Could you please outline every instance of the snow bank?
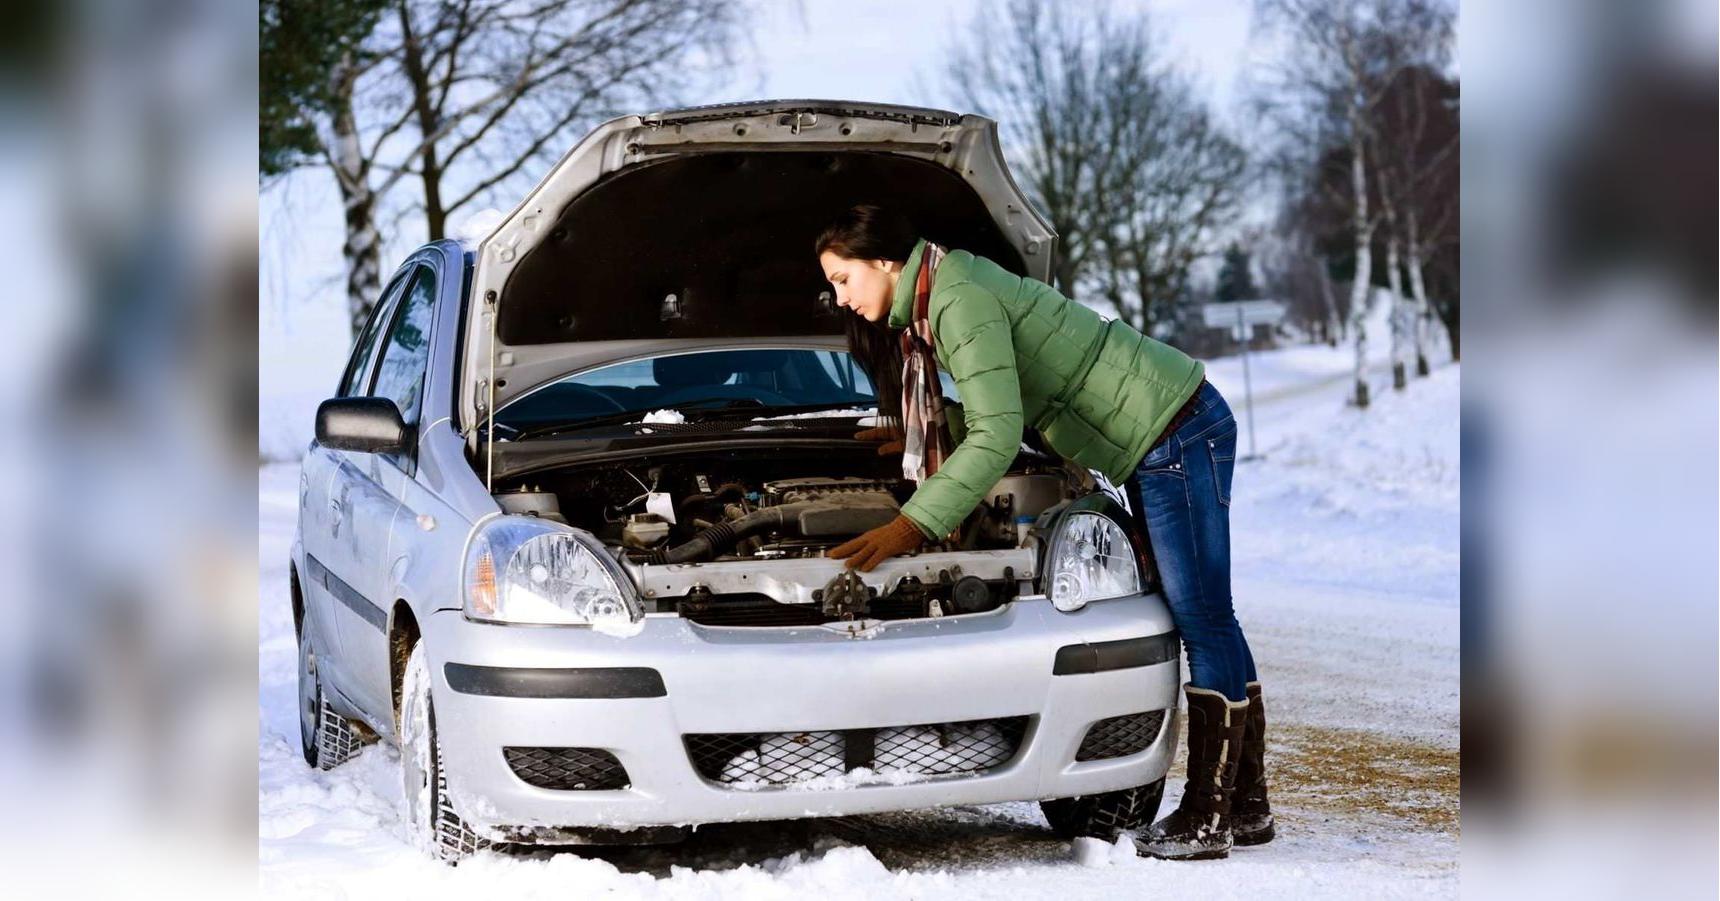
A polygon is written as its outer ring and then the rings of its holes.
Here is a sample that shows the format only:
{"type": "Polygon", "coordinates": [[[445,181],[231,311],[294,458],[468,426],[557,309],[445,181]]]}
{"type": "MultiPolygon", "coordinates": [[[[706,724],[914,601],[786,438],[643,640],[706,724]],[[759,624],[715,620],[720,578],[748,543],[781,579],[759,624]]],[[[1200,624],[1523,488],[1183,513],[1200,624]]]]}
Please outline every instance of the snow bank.
{"type": "Polygon", "coordinates": [[[686,422],[685,416],[682,412],[672,409],[659,409],[646,414],[639,422],[645,423],[670,424],[681,424],[686,422]]]}
{"type": "Polygon", "coordinates": [[[1235,607],[1267,685],[1288,676],[1297,687],[1277,694],[1283,720],[1337,728],[1364,729],[1442,747],[1456,747],[1459,717],[1460,477],[1460,366],[1447,365],[1426,378],[1413,378],[1404,392],[1384,388],[1365,411],[1346,405],[1347,385],[1339,384],[1266,407],[1261,418],[1260,460],[1237,463],[1232,490],[1232,554],[1235,607]]]}

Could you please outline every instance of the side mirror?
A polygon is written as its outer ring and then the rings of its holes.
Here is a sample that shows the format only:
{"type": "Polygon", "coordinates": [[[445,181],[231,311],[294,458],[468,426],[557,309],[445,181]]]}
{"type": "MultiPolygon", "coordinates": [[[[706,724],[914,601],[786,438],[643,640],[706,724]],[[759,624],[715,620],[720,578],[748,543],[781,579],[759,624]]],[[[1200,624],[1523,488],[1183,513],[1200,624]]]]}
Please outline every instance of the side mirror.
{"type": "Polygon", "coordinates": [[[316,416],[315,431],[317,443],[332,449],[368,453],[393,453],[407,450],[410,444],[409,432],[396,405],[391,399],[379,397],[343,397],[326,400],[320,404],[316,416]]]}

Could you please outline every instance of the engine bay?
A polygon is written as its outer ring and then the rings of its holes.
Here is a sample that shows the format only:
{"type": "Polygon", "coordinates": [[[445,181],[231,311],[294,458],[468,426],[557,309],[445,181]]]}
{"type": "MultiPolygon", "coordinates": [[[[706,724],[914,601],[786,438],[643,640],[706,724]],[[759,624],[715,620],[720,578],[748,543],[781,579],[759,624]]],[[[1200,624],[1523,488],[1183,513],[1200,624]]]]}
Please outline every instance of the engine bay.
{"type": "Polygon", "coordinates": [[[640,585],[648,611],[672,612],[712,625],[807,625],[863,618],[911,618],[981,612],[996,608],[1031,587],[1033,552],[1020,552],[1031,544],[1033,523],[1040,513],[1086,490],[1078,475],[1053,458],[1025,453],[954,533],[921,548],[915,565],[879,567],[886,579],[833,570],[821,559],[835,546],[894,519],[916,486],[901,476],[898,457],[880,458],[871,445],[854,448],[739,450],[718,454],[644,456],[626,461],[563,466],[521,476],[498,484],[494,497],[505,512],[543,517],[588,531],[606,545],[640,585]]]}

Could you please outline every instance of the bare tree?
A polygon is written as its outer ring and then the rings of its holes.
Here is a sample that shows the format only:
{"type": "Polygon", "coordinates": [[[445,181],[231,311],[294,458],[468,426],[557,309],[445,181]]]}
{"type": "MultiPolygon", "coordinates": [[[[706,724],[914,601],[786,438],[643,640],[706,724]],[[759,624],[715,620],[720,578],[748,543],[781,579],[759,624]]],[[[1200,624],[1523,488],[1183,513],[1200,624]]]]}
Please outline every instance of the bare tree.
{"type": "Polygon", "coordinates": [[[323,140],[323,153],[336,182],[341,197],[345,234],[342,251],[346,267],[346,289],[350,327],[355,338],[359,333],[380,293],[381,235],[376,223],[378,192],[372,187],[370,178],[371,162],[365,155],[353,106],[354,86],[364,67],[355,54],[350,53],[343,56],[330,76],[332,100],[328,126],[328,137],[323,140]]]}
{"type": "Polygon", "coordinates": [[[348,306],[355,334],[378,297],[381,241],[378,217],[381,204],[404,179],[417,181],[418,198],[396,210],[398,215],[423,215],[428,240],[444,238],[451,215],[484,202],[555,159],[572,139],[575,127],[615,114],[630,104],[661,104],[694,79],[727,66],[738,30],[740,0],[395,0],[361,50],[345,59],[332,75],[335,104],[325,128],[323,153],[339,185],[345,209],[348,306]]]}
{"type": "Polygon", "coordinates": [[[1318,238],[1312,225],[1315,214],[1307,210],[1310,200],[1305,189],[1299,189],[1287,196],[1279,211],[1277,228],[1261,238],[1259,258],[1265,275],[1265,290],[1287,302],[1290,321],[1306,328],[1314,339],[1337,347],[1342,337],[1342,321],[1326,259],[1318,247],[1318,238]]]}
{"type": "Polygon", "coordinates": [[[1214,122],[1186,85],[1175,77],[1144,78],[1121,63],[1116,70],[1125,76],[1110,82],[1108,114],[1122,154],[1094,203],[1109,215],[1101,238],[1108,297],[1117,307],[1121,317],[1143,331],[1174,316],[1170,305],[1184,296],[1190,265],[1217,250],[1215,233],[1235,213],[1249,170],[1245,154],[1214,122]]]}
{"type": "Polygon", "coordinates": [[[1428,374],[1424,341],[1428,304],[1421,272],[1424,247],[1429,235],[1443,232],[1443,217],[1456,205],[1444,203],[1442,195],[1455,189],[1455,185],[1442,183],[1457,148],[1457,129],[1440,129],[1430,124],[1430,108],[1440,104],[1439,77],[1435,71],[1446,63],[1453,35],[1452,12],[1446,5],[1428,0],[1396,0],[1384,22],[1389,27],[1377,43],[1385,59],[1385,82],[1369,136],[1377,164],[1378,190],[1385,227],[1388,278],[1394,307],[1392,321],[1392,368],[1394,389],[1406,387],[1405,354],[1413,348],[1418,374],[1428,374]],[[1408,263],[1410,293],[1403,291],[1401,265],[1408,263]],[[1424,221],[1435,226],[1431,232],[1423,228],[1424,221]]]}
{"type": "Polygon", "coordinates": [[[1373,240],[1381,218],[1379,210],[1370,206],[1370,190],[1377,162],[1370,158],[1375,108],[1388,81],[1383,76],[1389,65],[1384,47],[1400,0],[1256,0],[1264,21],[1285,32],[1295,47],[1272,75],[1275,111],[1290,140],[1325,147],[1333,136],[1348,150],[1348,205],[1354,242],[1356,272],[1350,288],[1349,329],[1355,343],[1354,402],[1364,408],[1369,400],[1366,367],[1368,297],[1371,290],[1373,240]]]}
{"type": "MultiPolygon", "coordinates": [[[[1392,247],[1401,247],[1408,284],[1405,339],[1414,351],[1417,375],[1427,375],[1426,328],[1432,313],[1424,278],[1425,262],[1444,244],[1456,239],[1458,133],[1455,105],[1455,87],[1429,65],[1437,60],[1425,57],[1405,64],[1393,73],[1392,84],[1380,106],[1380,157],[1385,161],[1382,194],[1389,204],[1388,229],[1392,247]]],[[[1432,57],[1449,37],[1448,13],[1440,35],[1421,43],[1422,52],[1432,57]]],[[[1403,366],[1394,354],[1394,364],[1403,366]]]]}
{"type": "Polygon", "coordinates": [[[1144,330],[1164,316],[1172,300],[1182,294],[1190,263],[1212,251],[1212,232],[1234,208],[1247,165],[1243,153],[1219,128],[1185,81],[1164,65],[1144,16],[1115,16],[1106,5],[1076,11],[1041,0],[1012,0],[1004,14],[982,13],[951,54],[947,74],[962,104],[999,121],[1005,149],[1031,198],[1050,219],[1062,242],[1054,281],[1067,297],[1092,289],[1116,305],[1119,315],[1144,330]]]}
{"type": "Polygon", "coordinates": [[[1108,144],[1100,128],[1103,114],[1093,69],[1094,48],[1107,42],[1115,27],[1103,9],[1089,16],[1052,8],[1045,0],[1010,0],[1005,11],[982,10],[950,51],[945,72],[961,105],[997,120],[1003,145],[1026,191],[1059,235],[1060,245],[1054,280],[1058,289],[1070,297],[1105,227],[1091,203],[1118,148],[1108,144]]]}

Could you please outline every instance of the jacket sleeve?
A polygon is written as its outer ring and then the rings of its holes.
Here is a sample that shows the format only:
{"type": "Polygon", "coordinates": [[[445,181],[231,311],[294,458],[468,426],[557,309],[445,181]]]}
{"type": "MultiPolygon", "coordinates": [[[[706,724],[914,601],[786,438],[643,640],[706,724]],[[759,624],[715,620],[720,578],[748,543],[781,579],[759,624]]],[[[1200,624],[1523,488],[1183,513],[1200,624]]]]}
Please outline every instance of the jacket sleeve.
{"type": "Polygon", "coordinates": [[[958,387],[965,435],[937,473],[923,483],[902,509],[902,513],[936,541],[955,529],[1005,473],[1017,454],[1023,435],[1023,413],[1010,324],[997,297],[973,282],[960,282],[940,290],[931,305],[932,328],[944,364],[958,387]]]}

